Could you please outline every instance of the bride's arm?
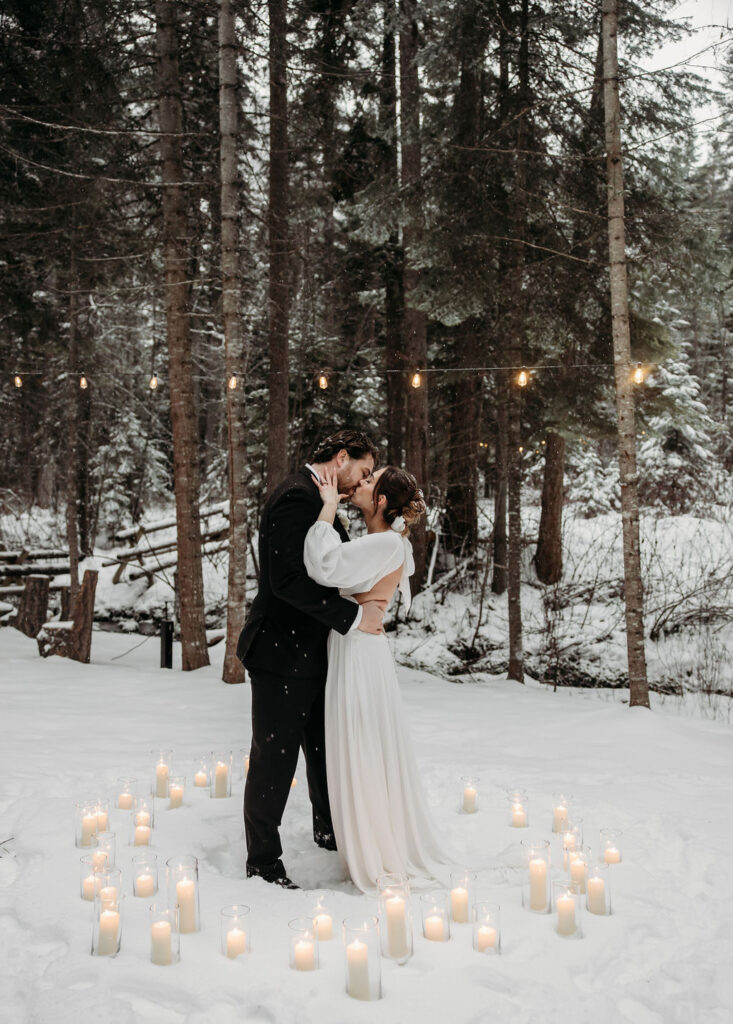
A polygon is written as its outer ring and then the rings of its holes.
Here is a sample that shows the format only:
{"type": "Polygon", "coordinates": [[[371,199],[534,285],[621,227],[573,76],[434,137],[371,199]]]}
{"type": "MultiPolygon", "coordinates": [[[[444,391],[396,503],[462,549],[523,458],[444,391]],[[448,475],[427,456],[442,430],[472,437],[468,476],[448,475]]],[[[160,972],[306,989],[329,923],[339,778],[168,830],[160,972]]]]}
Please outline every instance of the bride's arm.
{"type": "Polygon", "coordinates": [[[325,520],[318,520],[310,528],[306,536],[304,551],[304,560],[307,573],[313,579],[324,586],[348,588],[353,592],[370,589],[373,582],[400,567],[405,557],[404,547],[400,536],[392,530],[368,535],[347,543],[342,542],[334,527],[325,520]]]}

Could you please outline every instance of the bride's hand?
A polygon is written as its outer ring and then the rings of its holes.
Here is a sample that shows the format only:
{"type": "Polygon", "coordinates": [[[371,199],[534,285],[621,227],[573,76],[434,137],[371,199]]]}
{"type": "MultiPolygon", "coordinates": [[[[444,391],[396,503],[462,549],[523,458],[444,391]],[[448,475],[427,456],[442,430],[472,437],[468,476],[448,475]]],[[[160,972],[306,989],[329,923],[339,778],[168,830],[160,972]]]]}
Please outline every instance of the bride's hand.
{"type": "Polygon", "coordinates": [[[322,483],[314,477],[315,483],[319,490],[324,506],[329,507],[337,508],[340,501],[348,496],[339,493],[337,479],[337,474],[335,470],[324,469],[322,472],[324,482],[322,483]]]}

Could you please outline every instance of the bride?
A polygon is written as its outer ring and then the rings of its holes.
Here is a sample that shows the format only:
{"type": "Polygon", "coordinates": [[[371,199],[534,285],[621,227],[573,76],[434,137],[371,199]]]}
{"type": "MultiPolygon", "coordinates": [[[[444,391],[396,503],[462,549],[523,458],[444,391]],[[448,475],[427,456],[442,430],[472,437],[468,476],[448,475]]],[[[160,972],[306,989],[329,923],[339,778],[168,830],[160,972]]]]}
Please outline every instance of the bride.
{"type": "MultiPolygon", "coordinates": [[[[386,636],[355,631],[342,635],[332,629],[328,641],[328,670],[325,701],[326,763],[330,804],[337,847],[355,885],[363,891],[373,890],[380,875],[391,872],[415,879],[435,879],[449,859],[427,808],[405,718],[394,663],[386,636]]],[[[316,481],[324,505],[320,515],[306,536],[304,557],[307,574],[321,585],[334,587],[357,602],[378,601],[385,610],[398,586],[407,609],[410,604],[409,576],[415,571],[412,548],[407,536],[409,527],[425,513],[425,504],[414,477],[400,468],[388,465],[361,481],[350,501],[363,512],[368,535],[344,544],[333,526],[340,498],[335,474],[325,470],[324,479],[316,481]]]]}

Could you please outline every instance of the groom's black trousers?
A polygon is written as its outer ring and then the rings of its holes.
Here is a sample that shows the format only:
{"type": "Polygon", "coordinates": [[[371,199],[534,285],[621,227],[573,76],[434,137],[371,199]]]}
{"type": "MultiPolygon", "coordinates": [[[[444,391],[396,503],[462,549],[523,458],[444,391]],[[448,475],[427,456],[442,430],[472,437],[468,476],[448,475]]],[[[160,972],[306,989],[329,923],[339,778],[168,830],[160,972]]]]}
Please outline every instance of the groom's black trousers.
{"type": "Polygon", "coordinates": [[[326,770],[324,720],[325,679],[294,680],[258,673],[250,676],[252,695],[252,743],[244,796],[244,818],[248,854],[247,863],[248,873],[261,875],[269,879],[284,876],[285,870],[281,860],[282,850],[278,831],[290,791],[301,746],[305,756],[309,794],[312,806],[314,836],[317,840],[332,839],[333,831],[329,806],[326,770]]]}

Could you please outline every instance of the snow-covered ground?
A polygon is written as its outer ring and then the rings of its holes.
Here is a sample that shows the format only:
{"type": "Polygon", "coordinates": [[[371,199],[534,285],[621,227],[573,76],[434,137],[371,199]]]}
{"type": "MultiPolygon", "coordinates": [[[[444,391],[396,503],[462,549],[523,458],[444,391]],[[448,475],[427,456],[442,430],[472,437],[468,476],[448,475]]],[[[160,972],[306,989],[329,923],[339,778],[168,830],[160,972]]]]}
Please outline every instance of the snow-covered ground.
{"type": "MultiPolygon", "coordinates": [[[[127,845],[127,814],[112,814],[127,897],[122,949],[117,959],[90,956],[91,906],[78,897],[80,851],[73,844],[74,801],[88,795],[111,796],[118,776],[149,777],[151,749],[173,749],[175,769],[191,777],[193,758],[212,750],[247,747],[249,736],[249,687],[228,687],[219,681],[220,645],[211,651],[216,664],[193,674],[159,670],[155,638],[125,655],[140,638],[94,633],[91,666],[38,657],[35,643],[11,629],[0,630],[2,722],[0,757],[2,840],[13,835],[13,856],[0,856],[0,1015],[6,1024],[266,1024],[338,1024],[373,1021],[401,1024],[509,1022],[603,1024],[727,1024],[733,1017],[733,931],[731,927],[733,823],[733,737],[727,724],[676,715],[669,704],[650,712],[623,705],[623,693],[521,686],[501,678],[458,684],[402,668],[400,677],[429,803],[468,868],[478,871],[502,907],[503,954],[492,958],[472,952],[469,925],[457,926],[445,946],[416,937],[414,956],[405,967],[382,962],[383,998],[379,1004],[356,1003],[344,993],[341,940],[321,944],[321,970],[309,975],[288,969],[288,921],[308,911],[305,896],[244,878],[240,780],[230,801],[189,790],[184,808],[170,811],[158,800],[153,843],[161,865],[170,856],[193,852],[200,863],[202,932],[183,936],[181,964],[164,969],[149,963],[147,900],[129,896],[132,848],[127,845]],[[614,915],[604,919],[585,914],[582,941],[564,941],[554,933],[551,919],[521,909],[518,840],[524,833],[508,828],[506,787],[523,787],[529,792],[532,832],[549,835],[552,793],[569,789],[583,818],[586,844],[597,849],[599,828],[616,826],[624,832],[624,863],[612,869],[614,915]],[[219,954],[219,909],[235,902],[252,907],[252,954],[233,962],[219,954]],[[474,817],[456,813],[460,775],[479,774],[481,809],[474,817]]],[[[282,828],[287,867],[301,887],[332,889],[331,905],[335,918],[374,913],[375,903],[343,881],[337,856],[315,848],[310,837],[307,795],[301,764],[282,828]]]]}

